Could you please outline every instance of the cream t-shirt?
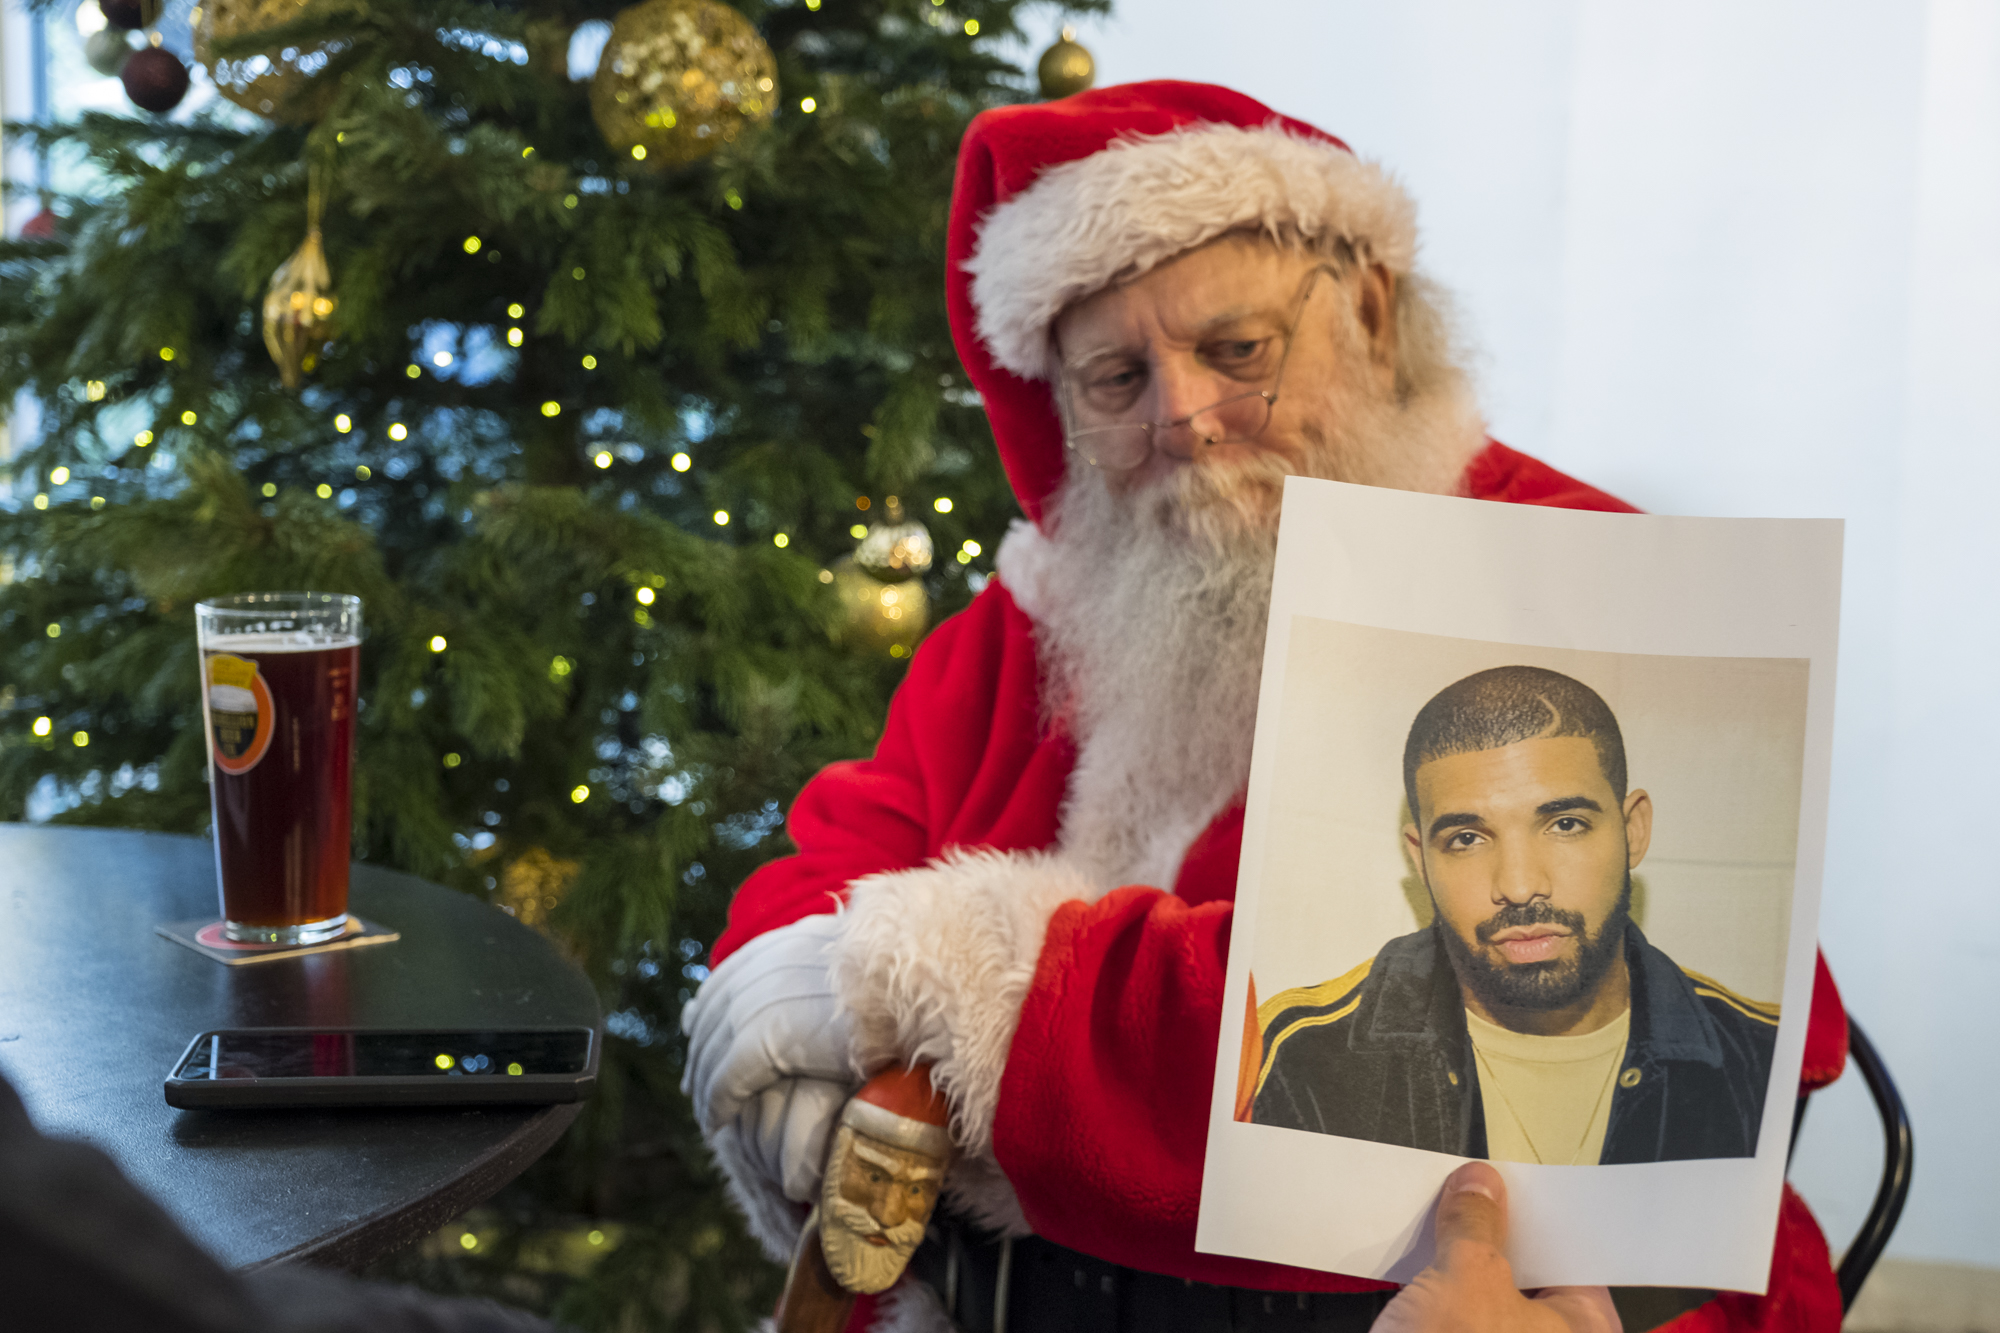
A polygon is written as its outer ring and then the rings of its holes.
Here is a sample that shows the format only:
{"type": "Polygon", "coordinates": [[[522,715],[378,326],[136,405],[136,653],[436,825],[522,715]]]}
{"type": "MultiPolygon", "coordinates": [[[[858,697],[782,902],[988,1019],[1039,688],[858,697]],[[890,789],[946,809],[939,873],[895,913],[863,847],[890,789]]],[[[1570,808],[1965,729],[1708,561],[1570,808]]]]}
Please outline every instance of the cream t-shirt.
{"type": "Polygon", "coordinates": [[[1544,1164],[1596,1164],[1601,1156],[1613,1093],[1629,1034],[1630,1009],[1597,1031],[1572,1036],[1546,1037],[1518,1033],[1491,1023],[1468,1010],[1465,1015],[1479,1075],[1489,1159],[1544,1164]]]}

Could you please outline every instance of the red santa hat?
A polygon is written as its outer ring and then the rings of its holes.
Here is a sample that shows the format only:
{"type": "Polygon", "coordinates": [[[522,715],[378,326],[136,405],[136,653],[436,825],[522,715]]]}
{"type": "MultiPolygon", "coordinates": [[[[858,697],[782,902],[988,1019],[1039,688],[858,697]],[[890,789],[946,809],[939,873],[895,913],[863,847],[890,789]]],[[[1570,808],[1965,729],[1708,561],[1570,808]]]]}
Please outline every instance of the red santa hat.
{"type": "Polygon", "coordinates": [[[975,117],[961,145],[948,236],[948,308],[958,353],[985,405],[1010,482],[1030,518],[1037,520],[1065,471],[1062,433],[1051,390],[1050,326],[1066,305],[1231,231],[1253,230],[1320,243],[1344,240],[1369,261],[1400,275],[1410,270],[1415,248],[1414,207],[1381,167],[1361,161],[1338,139],[1226,88],[1172,80],[1112,86],[1061,100],[992,110],[975,117]]]}
{"type": "Polygon", "coordinates": [[[892,1067],[872,1076],[849,1101],[841,1114],[841,1123],[867,1136],[897,1147],[941,1159],[949,1155],[951,1144],[948,1128],[949,1108],[946,1099],[932,1087],[929,1063],[910,1068],[892,1067]]]}

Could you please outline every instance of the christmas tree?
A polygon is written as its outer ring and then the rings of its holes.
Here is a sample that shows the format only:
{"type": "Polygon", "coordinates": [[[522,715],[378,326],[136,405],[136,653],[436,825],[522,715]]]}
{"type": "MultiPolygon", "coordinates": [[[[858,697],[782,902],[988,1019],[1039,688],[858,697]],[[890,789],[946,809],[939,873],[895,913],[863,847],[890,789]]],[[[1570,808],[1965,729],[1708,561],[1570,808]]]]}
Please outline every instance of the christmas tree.
{"type": "Polygon", "coordinates": [[[623,12],[593,0],[494,6],[459,0],[221,0],[201,19],[202,57],[234,106],[184,122],[104,115],[15,131],[89,166],[90,189],[55,199],[34,236],[0,245],[0,392],[38,405],[39,429],[19,430],[0,532],[0,812],[197,833],[209,822],[192,605],[211,594],[293,587],[358,593],[367,606],[356,793],[357,856],[446,882],[548,932],[593,977],[610,1018],[602,1091],[565,1142],[478,1220],[463,1260],[388,1264],[437,1284],[489,1290],[592,1328],[742,1328],[769,1311],[778,1278],[737,1227],[680,1094],[680,1016],[736,882],[784,846],[780,812],[818,766],[867,752],[915,637],[974,591],[1014,506],[944,324],[943,240],[955,146],[972,113],[1032,94],[1026,76],[995,52],[1023,40],[1014,0],[653,0],[623,12]],[[597,19],[617,20],[594,81],[569,77],[573,33],[597,19]]]}

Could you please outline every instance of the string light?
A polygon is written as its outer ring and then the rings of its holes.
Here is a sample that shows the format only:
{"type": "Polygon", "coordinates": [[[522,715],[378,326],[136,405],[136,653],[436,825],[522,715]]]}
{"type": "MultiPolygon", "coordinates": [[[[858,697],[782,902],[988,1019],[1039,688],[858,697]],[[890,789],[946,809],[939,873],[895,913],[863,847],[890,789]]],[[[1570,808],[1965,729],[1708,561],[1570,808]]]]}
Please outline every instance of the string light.
{"type": "Polygon", "coordinates": [[[105,498],[101,496],[92,496],[90,502],[90,506],[93,511],[102,510],[106,504],[105,498]]]}
{"type": "Polygon", "coordinates": [[[597,358],[593,355],[586,354],[581,360],[582,367],[587,370],[594,370],[598,366],[597,358]]]}
{"type": "Polygon", "coordinates": [[[510,303],[506,312],[510,319],[520,319],[524,314],[524,306],[519,303],[510,303]]]}
{"type": "Polygon", "coordinates": [[[348,414],[343,413],[335,415],[334,422],[337,431],[344,434],[350,432],[352,428],[352,420],[348,414]]]}
{"type": "Polygon", "coordinates": [[[320,483],[316,488],[316,493],[322,500],[332,498],[333,492],[332,487],[326,483],[320,483]]]}
{"type": "Polygon", "coordinates": [[[586,785],[580,784],[570,791],[570,798],[573,803],[580,804],[588,799],[591,789],[586,785]]]}
{"type": "Polygon", "coordinates": [[[70,477],[70,470],[65,466],[58,466],[50,472],[50,481],[52,485],[59,486],[66,484],[70,477]]]}
{"type": "Polygon", "coordinates": [[[687,472],[691,466],[691,456],[684,452],[677,452],[670,458],[670,466],[677,472],[687,472]]]}
{"type": "Polygon", "coordinates": [[[780,549],[788,548],[789,542],[789,537],[787,533],[780,532],[773,535],[773,545],[780,549]]]}
{"type": "Polygon", "coordinates": [[[436,654],[444,652],[448,646],[447,639],[442,635],[432,637],[429,641],[429,648],[432,653],[436,654]]]}
{"type": "Polygon", "coordinates": [[[413,362],[407,365],[405,373],[408,378],[413,379],[419,378],[421,374],[421,368],[417,363],[413,362]]]}
{"type": "Polygon", "coordinates": [[[267,482],[262,485],[261,490],[262,495],[267,498],[272,498],[277,494],[278,488],[276,484],[271,482],[267,482]]]}
{"type": "Polygon", "coordinates": [[[192,410],[185,410],[180,416],[180,420],[183,425],[192,426],[196,424],[198,417],[196,413],[192,410]]]}
{"type": "Polygon", "coordinates": [[[456,752],[447,752],[442,759],[443,766],[447,769],[453,769],[459,766],[462,761],[461,755],[456,752]]]}
{"type": "Polygon", "coordinates": [[[433,354],[432,360],[435,366],[442,368],[452,365],[453,357],[450,352],[441,350],[433,354]]]}
{"type": "Polygon", "coordinates": [[[150,430],[141,430],[134,437],[134,444],[138,447],[147,447],[153,442],[154,436],[150,430]]]}
{"type": "Polygon", "coordinates": [[[808,114],[815,112],[817,107],[816,99],[809,97],[801,98],[800,107],[801,111],[808,114]]]}
{"type": "Polygon", "coordinates": [[[464,252],[470,255],[478,254],[482,246],[482,241],[477,235],[467,237],[463,243],[464,252]]]}
{"type": "Polygon", "coordinates": [[[33,734],[38,737],[46,737],[50,735],[52,728],[52,719],[43,715],[35,720],[32,727],[33,734]]]}
{"type": "Polygon", "coordinates": [[[593,463],[600,469],[610,469],[614,460],[613,455],[608,451],[599,451],[593,457],[593,463]]]}
{"type": "Polygon", "coordinates": [[[934,508],[937,512],[945,514],[952,512],[954,502],[948,497],[938,497],[934,502],[934,508]]]}
{"type": "Polygon", "coordinates": [[[388,436],[395,441],[402,441],[407,437],[408,431],[406,426],[399,422],[393,422],[387,429],[388,436]]]}
{"type": "Polygon", "coordinates": [[[72,744],[79,748],[87,747],[90,742],[90,737],[88,732],[84,730],[78,730],[72,733],[72,744]]]}
{"type": "Polygon", "coordinates": [[[643,605],[650,606],[655,602],[655,591],[650,587],[642,586],[637,589],[635,594],[637,601],[643,605]]]}
{"type": "Polygon", "coordinates": [[[45,628],[45,633],[48,638],[53,639],[59,638],[62,632],[62,629],[59,623],[51,622],[45,628]]]}
{"type": "Polygon", "coordinates": [[[553,400],[542,402],[540,410],[543,417],[552,418],[558,416],[562,410],[559,403],[553,400]]]}
{"type": "Polygon", "coordinates": [[[726,526],[730,520],[730,516],[728,511],[719,509],[712,514],[713,522],[719,526],[726,526]]]}
{"type": "Polygon", "coordinates": [[[358,480],[365,481],[369,480],[372,475],[372,471],[366,464],[355,467],[355,475],[358,480]]]}
{"type": "Polygon", "coordinates": [[[48,496],[44,493],[40,493],[35,496],[33,503],[34,507],[38,510],[47,510],[49,503],[48,496]]]}
{"type": "Polygon", "coordinates": [[[573,280],[582,281],[586,278],[586,270],[581,266],[577,266],[572,269],[571,274],[573,280]]]}
{"type": "Polygon", "coordinates": [[[636,160],[643,161],[647,155],[647,151],[644,145],[636,144],[631,148],[631,156],[636,160]]]}
{"type": "Polygon", "coordinates": [[[964,31],[967,36],[976,36],[980,30],[980,25],[977,19],[967,19],[964,24],[964,31]]]}
{"type": "Polygon", "coordinates": [[[86,383],[86,400],[93,402],[100,401],[105,397],[106,387],[104,381],[92,380],[86,383]]]}
{"type": "Polygon", "coordinates": [[[159,356],[162,361],[167,362],[172,362],[175,358],[175,349],[169,346],[164,346],[159,351],[159,356]]]}
{"type": "Polygon", "coordinates": [[[850,536],[857,540],[865,538],[868,530],[865,525],[856,523],[849,528],[850,536]]]}
{"type": "Polygon", "coordinates": [[[524,337],[523,330],[518,327],[510,327],[507,332],[507,341],[510,346],[518,348],[523,345],[524,337]]]}

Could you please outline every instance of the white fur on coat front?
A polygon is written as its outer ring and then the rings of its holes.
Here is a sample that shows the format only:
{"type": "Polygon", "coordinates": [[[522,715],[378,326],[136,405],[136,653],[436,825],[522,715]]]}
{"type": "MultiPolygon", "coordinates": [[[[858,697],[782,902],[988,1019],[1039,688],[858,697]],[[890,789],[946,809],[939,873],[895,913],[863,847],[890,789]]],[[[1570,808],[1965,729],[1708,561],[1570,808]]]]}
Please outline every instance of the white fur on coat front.
{"type": "Polygon", "coordinates": [[[1100,896],[1081,874],[1047,853],[955,849],[924,867],[857,879],[842,914],[846,929],[832,948],[832,979],[836,997],[852,1017],[857,1070],[868,1074],[896,1062],[931,1063],[933,1084],[947,1098],[958,1155],[946,1179],[945,1195],[959,1212],[987,1228],[1018,1236],[1029,1232],[1012,1189],[992,1156],[992,1132],[1002,1076],[1050,919],[1061,903],[1100,896]]]}
{"type": "Polygon", "coordinates": [[[1160,135],[1119,139],[1094,154],[1047,169],[1031,186],[992,209],[981,228],[975,252],[962,266],[971,277],[978,332],[999,365],[1025,378],[1052,378],[1048,330],[1066,305],[1233,230],[1257,230],[1316,243],[1343,240],[1398,275],[1411,271],[1416,249],[1415,205],[1385,170],[1329,143],[1271,124],[1254,128],[1204,122],[1160,135]]]}

